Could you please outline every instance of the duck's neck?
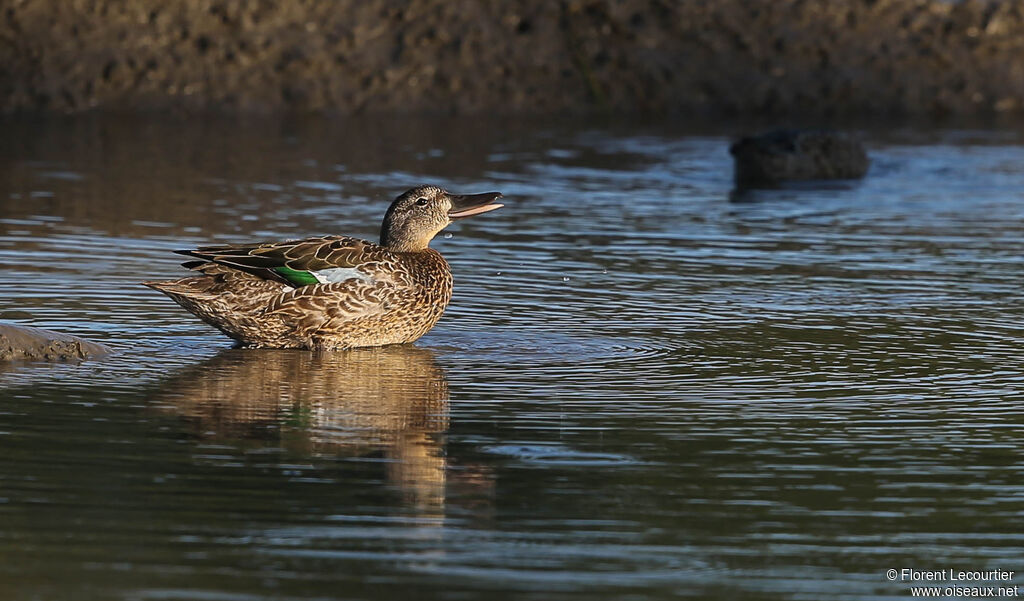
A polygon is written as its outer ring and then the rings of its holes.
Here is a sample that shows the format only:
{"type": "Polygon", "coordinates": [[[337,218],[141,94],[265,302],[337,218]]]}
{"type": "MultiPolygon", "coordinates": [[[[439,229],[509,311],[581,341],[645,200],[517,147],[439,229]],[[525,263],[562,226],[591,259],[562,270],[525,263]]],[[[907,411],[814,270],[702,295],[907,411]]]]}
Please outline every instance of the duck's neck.
{"type": "Polygon", "coordinates": [[[380,245],[393,251],[398,252],[421,252],[429,249],[429,244],[433,236],[425,237],[420,237],[396,235],[383,229],[380,239],[380,245]]]}

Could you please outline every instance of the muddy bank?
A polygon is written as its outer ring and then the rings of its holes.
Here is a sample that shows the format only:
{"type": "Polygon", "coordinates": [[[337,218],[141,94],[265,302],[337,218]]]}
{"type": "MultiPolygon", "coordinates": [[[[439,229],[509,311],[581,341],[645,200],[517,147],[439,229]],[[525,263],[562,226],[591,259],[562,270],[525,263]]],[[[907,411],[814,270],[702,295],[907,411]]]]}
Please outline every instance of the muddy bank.
{"type": "Polygon", "coordinates": [[[103,345],[87,341],[77,337],[39,328],[0,323],[0,361],[21,360],[38,360],[61,361],[78,360],[108,354],[111,350],[103,345]]]}
{"type": "Polygon", "coordinates": [[[1024,106],[1024,1],[863,0],[859,2],[780,0],[719,0],[707,3],[654,0],[514,0],[503,2],[416,0],[253,2],[239,0],[125,1],[12,0],[0,16],[0,108],[6,112],[38,109],[73,113],[91,108],[272,111],[281,109],[351,113],[367,111],[470,113],[483,111],[541,113],[589,110],[681,114],[818,114],[828,116],[899,114],[934,116],[1020,112],[1024,106]]]}

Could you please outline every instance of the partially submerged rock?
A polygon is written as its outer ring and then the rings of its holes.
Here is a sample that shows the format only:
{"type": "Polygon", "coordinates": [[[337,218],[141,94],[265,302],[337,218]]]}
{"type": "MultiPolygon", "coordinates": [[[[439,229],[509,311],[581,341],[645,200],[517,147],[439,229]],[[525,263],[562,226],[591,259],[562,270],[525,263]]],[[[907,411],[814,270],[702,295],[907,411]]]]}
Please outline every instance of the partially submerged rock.
{"type": "Polygon", "coordinates": [[[778,130],[757,136],[743,137],[731,145],[730,152],[734,156],[736,182],[744,186],[770,184],[791,180],[840,179],[860,178],[867,172],[869,161],[864,145],[857,137],[837,131],[820,129],[803,130],[778,130]]]}
{"type": "Polygon", "coordinates": [[[8,324],[0,324],[0,361],[19,360],[38,360],[61,361],[78,360],[108,354],[111,350],[104,345],[87,341],[74,336],[34,327],[8,324]]]}

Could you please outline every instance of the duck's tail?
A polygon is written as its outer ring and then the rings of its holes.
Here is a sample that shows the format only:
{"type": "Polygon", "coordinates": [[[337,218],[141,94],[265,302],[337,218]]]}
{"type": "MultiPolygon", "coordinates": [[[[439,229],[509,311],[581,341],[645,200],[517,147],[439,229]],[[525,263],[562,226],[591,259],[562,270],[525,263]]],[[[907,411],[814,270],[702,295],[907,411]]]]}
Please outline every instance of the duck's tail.
{"type": "Polygon", "coordinates": [[[280,283],[262,279],[247,273],[224,268],[232,273],[224,273],[217,269],[210,269],[215,273],[164,281],[146,281],[141,284],[165,294],[188,311],[238,341],[249,344],[275,329],[276,323],[268,323],[263,311],[279,295],[290,288],[280,283]]]}

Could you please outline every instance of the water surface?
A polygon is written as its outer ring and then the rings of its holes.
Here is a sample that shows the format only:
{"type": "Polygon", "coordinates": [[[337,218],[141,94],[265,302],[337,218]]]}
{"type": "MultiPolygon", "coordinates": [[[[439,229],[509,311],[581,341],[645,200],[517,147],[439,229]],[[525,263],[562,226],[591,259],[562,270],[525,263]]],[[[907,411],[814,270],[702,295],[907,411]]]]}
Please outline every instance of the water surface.
{"type": "Polygon", "coordinates": [[[867,131],[873,165],[864,181],[804,184],[753,192],[733,190],[727,135],[656,125],[532,124],[471,121],[187,121],[89,117],[7,122],[0,146],[0,319],[58,329],[106,342],[118,351],[110,358],[78,364],[0,366],[0,584],[7,599],[190,600],[473,598],[907,599],[910,584],[886,580],[886,569],[1006,569],[1024,573],[1024,455],[1021,451],[1024,291],[1024,144],[1016,131],[867,131]],[[433,243],[452,263],[457,290],[444,320],[415,345],[334,353],[232,349],[229,341],[138,281],[184,275],[170,250],[200,244],[343,233],[374,239],[389,198],[418,183],[435,183],[461,193],[500,189],[508,199],[506,209],[461,222],[433,243]]]}

